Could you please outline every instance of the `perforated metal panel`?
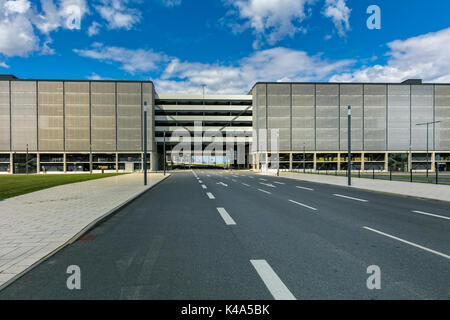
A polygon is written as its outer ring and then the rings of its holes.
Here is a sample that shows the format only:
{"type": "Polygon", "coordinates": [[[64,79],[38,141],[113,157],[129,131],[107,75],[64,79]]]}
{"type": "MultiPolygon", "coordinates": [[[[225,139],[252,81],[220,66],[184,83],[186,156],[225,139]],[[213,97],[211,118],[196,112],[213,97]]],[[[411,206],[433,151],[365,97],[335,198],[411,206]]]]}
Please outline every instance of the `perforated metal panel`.
{"type": "Polygon", "coordinates": [[[91,87],[92,111],[91,109],[92,119],[92,150],[97,151],[116,151],[116,108],[115,82],[92,82],[91,87]]]}
{"type": "Polygon", "coordinates": [[[9,81],[0,81],[0,151],[10,151],[10,116],[9,85],[9,81]]]}
{"type": "Polygon", "coordinates": [[[118,151],[139,151],[142,149],[141,115],[141,83],[117,83],[117,96],[118,104],[117,108],[118,124],[118,151]]]}
{"type": "Polygon", "coordinates": [[[435,90],[436,95],[435,99],[435,117],[436,121],[443,121],[440,123],[435,125],[436,139],[436,143],[435,150],[450,150],[450,91],[450,85],[436,85],[435,90]]]}
{"type": "Polygon", "coordinates": [[[36,88],[37,84],[36,81],[11,81],[11,111],[12,119],[11,117],[12,129],[12,147],[14,151],[24,151],[28,147],[30,151],[37,151],[37,109],[36,88]]]}
{"type": "Polygon", "coordinates": [[[65,136],[66,140],[66,151],[89,151],[90,147],[90,107],[89,82],[75,82],[69,81],[65,83],[65,128],[66,132],[65,136]]]}
{"type": "Polygon", "coordinates": [[[411,128],[410,117],[410,85],[389,85],[388,88],[388,150],[409,150],[410,142],[410,132],[411,128]]]}
{"type": "Polygon", "coordinates": [[[340,99],[341,108],[340,109],[340,150],[348,150],[348,106],[351,105],[352,115],[352,150],[363,150],[363,85],[349,85],[343,84],[340,89],[341,94],[340,99]]]}
{"type": "Polygon", "coordinates": [[[318,151],[330,151],[339,149],[339,86],[334,84],[318,84],[316,93],[316,146],[318,151]]]}
{"type": "MultiPolygon", "coordinates": [[[[418,123],[433,121],[434,117],[433,102],[433,85],[416,85],[411,87],[411,121],[412,125],[411,130],[412,134],[411,138],[412,144],[412,150],[426,150],[427,142],[427,132],[426,126],[417,126],[418,123]]],[[[429,147],[433,148],[433,126],[431,126],[429,132],[429,147]]]]}
{"type": "Polygon", "coordinates": [[[148,141],[147,139],[148,145],[148,151],[152,151],[155,147],[153,137],[154,123],[153,104],[154,106],[153,93],[153,87],[151,83],[144,83],[142,84],[143,90],[143,101],[147,101],[148,103],[148,117],[147,121],[148,129],[147,133],[148,141]]]}
{"type": "MultiPolygon", "coordinates": [[[[290,142],[291,136],[291,117],[290,106],[291,102],[290,89],[290,84],[268,84],[268,106],[267,110],[268,122],[268,127],[271,129],[279,129],[279,150],[290,150],[291,148],[290,142]]],[[[268,147],[271,148],[270,138],[268,147]]]]}
{"type": "Polygon", "coordinates": [[[303,151],[304,147],[309,151],[314,150],[315,148],[315,84],[293,84],[292,87],[292,118],[292,147],[293,151],[303,151]]]}
{"type": "Polygon", "coordinates": [[[364,85],[364,149],[368,151],[378,151],[387,149],[386,148],[386,85],[364,85]]]}
{"type": "Polygon", "coordinates": [[[39,150],[44,151],[63,151],[64,149],[63,98],[63,82],[51,81],[53,82],[38,81],[38,110],[39,150]]]}

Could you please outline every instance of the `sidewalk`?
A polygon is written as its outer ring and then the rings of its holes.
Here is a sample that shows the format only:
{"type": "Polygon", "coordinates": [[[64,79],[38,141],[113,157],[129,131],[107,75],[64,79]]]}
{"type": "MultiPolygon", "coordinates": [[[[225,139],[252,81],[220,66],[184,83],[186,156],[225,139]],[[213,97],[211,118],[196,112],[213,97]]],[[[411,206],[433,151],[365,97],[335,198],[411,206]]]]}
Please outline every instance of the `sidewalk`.
{"type": "MultiPolygon", "coordinates": [[[[445,201],[450,201],[450,185],[439,185],[423,183],[417,183],[394,181],[376,180],[352,177],[352,188],[395,194],[405,196],[427,199],[445,201]]],[[[327,175],[306,174],[300,173],[291,173],[281,172],[280,176],[299,180],[320,183],[343,186],[347,186],[347,177],[327,175]]]]}
{"type": "Polygon", "coordinates": [[[73,241],[75,236],[105,216],[113,212],[119,207],[130,201],[166,178],[161,174],[148,174],[148,186],[143,186],[143,175],[136,173],[60,186],[8,199],[0,203],[0,288],[43,259],[73,241]]]}

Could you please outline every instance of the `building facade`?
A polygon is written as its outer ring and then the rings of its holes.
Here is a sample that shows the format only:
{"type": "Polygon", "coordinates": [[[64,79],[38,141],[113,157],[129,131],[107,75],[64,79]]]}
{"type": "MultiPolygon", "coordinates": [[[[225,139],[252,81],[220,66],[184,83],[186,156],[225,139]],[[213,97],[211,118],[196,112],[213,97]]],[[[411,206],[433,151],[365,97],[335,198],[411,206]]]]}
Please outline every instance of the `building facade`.
{"type": "MultiPolygon", "coordinates": [[[[147,147],[150,170],[161,170],[166,150],[166,162],[175,161],[171,151],[184,140],[175,133],[183,131],[191,151],[197,143],[203,151],[213,143],[221,145],[223,151],[211,153],[215,160],[226,155],[230,166],[249,168],[251,164],[257,170],[269,167],[269,160],[273,158],[270,135],[277,129],[279,133],[277,141],[280,150],[276,155],[282,169],[347,170],[347,111],[349,104],[352,109],[352,160],[354,170],[433,170],[450,171],[450,84],[423,84],[418,79],[396,84],[352,83],[256,83],[248,95],[177,95],[157,94],[152,81],[87,81],[65,80],[26,80],[0,74],[0,173],[139,171],[143,168],[144,104],[148,107],[147,124],[147,147]],[[237,148],[244,148],[244,159],[237,159],[237,148]],[[231,157],[227,148],[230,143],[234,145],[231,157]],[[427,122],[438,122],[428,125],[417,125],[427,122]]],[[[189,154],[189,163],[203,161],[202,155],[189,154]]]]}
{"type": "Polygon", "coordinates": [[[280,168],[288,169],[346,170],[348,160],[348,105],[352,110],[352,135],[353,167],[357,170],[418,170],[435,169],[435,158],[441,170],[450,170],[450,84],[422,84],[420,80],[412,80],[399,84],[325,83],[256,83],[251,92],[253,96],[253,126],[258,134],[254,139],[255,148],[253,156],[257,169],[268,165],[271,147],[270,130],[279,129],[280,168]],[[418,124],[435,121],[441,122],[429,125],[427,134],[427,126],[418,124]],[[261,134],[261,129],[267,130],[269,134],[261,134]],[[429,152],[427,164],[427,144],[429,152]]]}
{"type": "Polygon", "coordinates": [[[23,80],[11,77],[7,80],[4,76],[0,81],[0,171],[13,173],[58,172],[84,172],[133,169],[140,170],[143,165],[143,116],[144,102],[148,105],[148,137],[149,167],[155,167],[155,145],[153,137],[154,119],[154,88],[152,82],[100,81],[38,80],[23,80]]]}

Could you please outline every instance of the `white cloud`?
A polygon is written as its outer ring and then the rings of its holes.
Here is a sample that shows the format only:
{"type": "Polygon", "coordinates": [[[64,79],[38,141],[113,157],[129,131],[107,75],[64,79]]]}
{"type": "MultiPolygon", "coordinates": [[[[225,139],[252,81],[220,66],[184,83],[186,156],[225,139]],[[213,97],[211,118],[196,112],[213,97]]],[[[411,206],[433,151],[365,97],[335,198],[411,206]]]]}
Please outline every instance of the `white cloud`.
{"type": "Polygon", "coordinates": [[[173,7],[177,6],[181,4],[182,0],[157,0],[164,6],[169,7],[173,7]]]}
{"type": "Polygon", "coordinates": [[[95,35],[99,34],[101,25],[98,22],[94,21],[88,29],[88,36],[91,37],[95,35]]]}
{"type": "Polygon", "coordinates": [[[129,1],[127,0],[101,0],[101,4],[94,6],[102,18],[106,20],[110,29],[124,29],[129,30],[136,24],[140,22],[141,18],[141,12],[138,10],[127,6],[129,1]]]}
{"type": "Polygon", "coordinates": [[[59,0],[57,5],[51,0],[41,0],[42,11],[39,12],[36,5],[27,0],[0,0],[0,54],[7,56],[26,56],[35,51],[40,49],[43,54],[53,53],[53,50],[47,46],[52,41],[49,37],[49,33],[60,28],[68,29],[72,30],[81,28],[81,20],[88,10],[85,0],[59,0]],[[46,35],[46,40],[42,47],[40,47],[40,39],[36,32],[35,27],[46,35]]]}
{"type": "Polygon", "coordinates": [[[32,24],[27,16],[30,11],[30,2],[21,0],[17,1],[8,1],[0,0],[0,53],[6,56],[25,56],[37,49],[39,41],[38,37],[34,33],[33,25],[32,24]]]}
{"type": "Polygon", "coordinates": [[[347,7],[345,0],[326,0],[325,5],[323,12],[323,15],[331,19],[333,22],[337,30],[339,36],[344,36],[349,29],[350,31],[350,23],[349,21],[352,10],[347,7]]]}
{"type": "Polygon", "coordinates": [[[11,67],[8,65],[4,62],[0,62],[0,68],[10,69],[9,68],[11,67]]]}
{"type": "Polygon", "coordinates": [[[287,36],[291,37],[299,31],[305,31],[298,25],[308,16],[305,8],[307,4],[312,4],[316,0],[227,0],[227,3],[233,6],[238,10],[240,18],[246,21],[246,26],[252,28],[258,37],[257,44],[261,41],[260,38],[265,38],[269,44],[274,44],[280,40],[287,36]]]}
{"type": "Polygon", "coordinates": [[[119,63],[122,69],[132,74],[139,72],[147,72],[158,68],[158,64],[166,60],[166,56],[163,54],[157,53],[151,50],[147,50],[141,49],[135,50],[118,47],[104,47],[100,44],[96,43],[91,49],[85,49],[81,50],[77,49],[73,50],[81,56],[103,61],[108,63],[115,62],[119,63]]]}
{"type": "Polygon", "coordinates": [[[450,28],[439,31],[404,40],[398,40],[388,43],[390,50],[388,54],[389,58],[386,65],[378,65],[362,68],[352,73],[344,73],[332,77],[330,81],[336,81],[381,82],[398,82],[412,78],[420,78],[428,82],[450,82],[450,28]]]}
{"type": "Polygon", "coordinates": [[[202,84],[206,84],[209,91],[219,93],[246,93],[255,82],[262,81],[309,81],[326,79],[337,72],[341,71],[352,64],[353,60],[343,60],[335,62],[326,61],[319,56],[310,56],[304,52],[280,47],[257,52],[243,59],[235,66],[229,66],[218,64],[209,64],[182,62],[175,58],[167,66],[161,78],[155,81],[158,92],[172,92],[199,93],[202,89],[202,84]]]}

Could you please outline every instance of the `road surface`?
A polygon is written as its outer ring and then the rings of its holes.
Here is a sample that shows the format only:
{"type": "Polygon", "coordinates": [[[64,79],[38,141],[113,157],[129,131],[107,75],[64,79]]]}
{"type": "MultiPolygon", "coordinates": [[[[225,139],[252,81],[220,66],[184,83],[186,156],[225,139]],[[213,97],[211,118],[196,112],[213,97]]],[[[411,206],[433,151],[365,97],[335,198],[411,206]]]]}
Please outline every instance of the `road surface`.
{"type": "Polygon", "coordinates": [[[127,206],[74,244],[67,247],[0,292],[0,299],[230,299],[282,299],[450,299],[450,207],[448,203],[422,200],[276,177],[268,177],[246,172],[227,172],[219,170],[196,170],[177,173],[127,206]],[[79,266],[81,273],[81,290],[68,290],[66,283],[68,277],[67,268],[72,265],[79,266]],[[367,285],[369,266],[379,266],[381,289],[370,290],[367,285]]]}

